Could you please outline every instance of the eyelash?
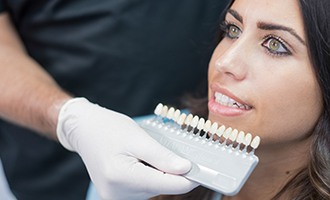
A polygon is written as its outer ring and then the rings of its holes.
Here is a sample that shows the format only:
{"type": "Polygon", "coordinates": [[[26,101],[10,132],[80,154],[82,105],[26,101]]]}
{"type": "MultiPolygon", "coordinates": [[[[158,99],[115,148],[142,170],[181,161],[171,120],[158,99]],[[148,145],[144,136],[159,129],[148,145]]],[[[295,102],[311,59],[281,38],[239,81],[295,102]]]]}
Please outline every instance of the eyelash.
{"type": "MultiPolygon", "coordinates": [[[[285,56],[292,55],[292,52],[287,48],[287,44],[281,37],[273,35],[268,35],[264,37],[261,43],[261,46],[265,48],[267,53],[271,55],[272,56],[285,56]],[[265,46],[271,41],[269,40],[273,39],[278,42],[285,51],[286,52],[282,52],[272,51],[269,47],[265,46]]],[[[234,26],[236,28],[241,32],[242,32],[240,28],[236,24],[227,22],[228,21],[223,21],[220,25],[220,30],[224,32],[223,37],[226,37],[232,40],[235,39],[236,39],[240,36],[236,37],[232,37],[229,33],[230,27],[234,26]]]]}

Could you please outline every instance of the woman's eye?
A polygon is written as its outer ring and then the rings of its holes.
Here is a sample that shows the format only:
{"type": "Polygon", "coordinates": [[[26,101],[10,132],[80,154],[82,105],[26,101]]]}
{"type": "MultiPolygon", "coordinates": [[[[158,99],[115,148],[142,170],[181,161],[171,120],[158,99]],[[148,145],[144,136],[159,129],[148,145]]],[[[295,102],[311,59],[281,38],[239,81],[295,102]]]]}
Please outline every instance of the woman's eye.
{"type": "Polygon", "coordinates": [[[227,36],[232,39],[236,39],[241,35],[241,31],[239,27],[233,24],[228,24],[227,27],[227,36]]]}
{"type": "Polygon", "coordinates": [[[277,55],[290,55],[291,53],[288,49],[283,43],[284,42],[280,41],[281,39],[270,36],[272,37],[268,37],[262,44],[270,53],[277,55]]]}

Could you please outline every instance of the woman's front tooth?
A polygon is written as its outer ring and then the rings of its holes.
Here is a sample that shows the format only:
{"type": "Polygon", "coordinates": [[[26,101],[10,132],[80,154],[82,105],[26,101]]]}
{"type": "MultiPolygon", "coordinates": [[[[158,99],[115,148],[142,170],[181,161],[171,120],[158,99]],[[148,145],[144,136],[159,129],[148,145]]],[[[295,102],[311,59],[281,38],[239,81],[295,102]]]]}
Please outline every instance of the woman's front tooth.
{"type": "Polygon", "coordinates": [[[229,99],[229,104],[230,106],[234,106],[235,105],[235,101],[233,99],[229,99]]]}
{"type": "Polygon", "coordinates": [[[223,95],[221,99],[222,102],[226,104],[227,103],[229,98],[227,96],[223,95]]]}

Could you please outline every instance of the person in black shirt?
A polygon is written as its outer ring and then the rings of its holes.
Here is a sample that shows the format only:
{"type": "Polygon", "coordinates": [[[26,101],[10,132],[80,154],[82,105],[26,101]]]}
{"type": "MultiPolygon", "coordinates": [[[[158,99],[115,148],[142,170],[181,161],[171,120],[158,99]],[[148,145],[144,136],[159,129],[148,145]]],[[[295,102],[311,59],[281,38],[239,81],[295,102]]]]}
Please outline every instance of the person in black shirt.
{"type": "Polygon", "coordinates": [[[208,60],[216,43],[212,41],[217,32],[218,18],[226,1],[210,0],[154,1],[150,0],[134,1],[123,0],[111,1],[104,0],[90,1],[39,0],[35,1],[24,0],[10,1],[3,0],[0,4],[0,94],[0,156],[10,188],[18,199],[84,199],[91,177],[100,196],[105,199],[134,198],[145,198],[164,193],[176,194],[191,190],[195,184],[177,175],[187,172],[190,168],[190,163],[168,151],[151,139],[129,118],[150,113],[158,102],[179,106],[179,97],[186,93],[193,91],[206,76],[208,60]],[[159,170],[143,165],[140,159],[159,169],[159,170]]]}

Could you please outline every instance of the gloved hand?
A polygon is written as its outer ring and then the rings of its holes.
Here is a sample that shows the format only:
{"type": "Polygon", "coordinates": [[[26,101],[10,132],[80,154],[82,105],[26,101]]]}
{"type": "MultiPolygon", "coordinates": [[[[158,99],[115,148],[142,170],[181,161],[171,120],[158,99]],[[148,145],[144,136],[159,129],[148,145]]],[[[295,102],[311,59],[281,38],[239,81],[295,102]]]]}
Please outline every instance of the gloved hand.
{"type": "Polygon", "coordinates": [[[114,200],[125,199],[145,199],[162,194],[174,194],[185,193],[193,189],[197,184],[179,175],[188,172],[191,167],[191,163],[187,160],[181,158],[158,143],[146,133],[130,118],[124,115],[99,106],[90,102],[84,98],[74,98],[65,103],[62,107],[59,114],[57,128],[57,135],[60,142],[64,147],[79,154],[85,164],[98,193],[102,199],[110,199],[114,200]]]}

